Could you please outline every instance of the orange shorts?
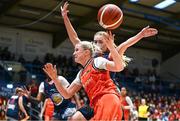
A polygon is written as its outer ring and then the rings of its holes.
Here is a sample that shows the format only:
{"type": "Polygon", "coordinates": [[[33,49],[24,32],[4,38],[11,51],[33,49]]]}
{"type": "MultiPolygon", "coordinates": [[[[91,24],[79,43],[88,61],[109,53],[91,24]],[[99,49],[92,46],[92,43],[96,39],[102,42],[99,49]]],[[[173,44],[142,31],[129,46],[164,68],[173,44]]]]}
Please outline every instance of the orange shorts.
{"type": "Polygon", "coordinates": [[[122,118],[122,112],[120,100],[118,96],[114,94],[104,94],[104,95],[98,98],[94,104],[94,117],[90,120],[121,120],[122,118]]]}

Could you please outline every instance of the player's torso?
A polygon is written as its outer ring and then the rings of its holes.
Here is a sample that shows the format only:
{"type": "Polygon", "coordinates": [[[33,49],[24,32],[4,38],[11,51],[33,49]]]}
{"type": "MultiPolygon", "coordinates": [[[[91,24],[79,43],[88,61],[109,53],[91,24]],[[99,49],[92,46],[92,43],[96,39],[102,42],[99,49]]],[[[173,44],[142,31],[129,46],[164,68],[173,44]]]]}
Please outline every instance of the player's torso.
{"type": "Polygon", "coordinates": [[[52,84],[47,83],[49,82],[44,82],[44,91],[45,95],[49,97],[52,101],[53,102],[55,107],[54,106],[55,110],[58,109],[65,107],[70,101],[71,100],[64,99],[64,97],[60,94],[56,88],[54,83],[52,84]]]}
{"type": "Polygon", "coordinates": [[[19,96],[15,95],[14,95],[9,99],[9,103],[7,109],[7,114],[5,115],[15,118],[16,120],[19,116],[18,117],[19,109],[18,102],[19,96]]]}
{"type": "Polygon", "coordinates": [[[54,104],[53,103],[49,98],[46,103],[47,103],[46,106],[45,115],[50,115],[48,116],[53,115],[54,109],[54,104]]]}
{"type": "Polygon", "coordinates": [[[85,90],[86,90],[88,96],[90,100],[91,103],[92,101],[92,100],[98,96],[102,95],[106,93],[116,93],[115,91],[116,87],[113,83],[111,79],[110,80],[109,71],[104,70],[100,70],[95,67],[94,68],[93,62],[93,58],[82,71],[81,74],[81,81],[85,90]]]}

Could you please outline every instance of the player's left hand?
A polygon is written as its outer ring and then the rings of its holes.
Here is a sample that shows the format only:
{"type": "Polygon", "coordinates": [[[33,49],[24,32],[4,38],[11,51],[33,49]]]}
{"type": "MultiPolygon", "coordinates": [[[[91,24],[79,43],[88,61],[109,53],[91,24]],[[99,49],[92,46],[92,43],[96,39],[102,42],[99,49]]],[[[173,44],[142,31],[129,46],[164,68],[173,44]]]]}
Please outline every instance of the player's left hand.
{"type": "Polygon", "coordinates": [[[115,37],[114,33],[113,35],[111,31],[107,31],[104,35],[104,39],[103,40],[106,45],[108,48],[109,50],[113,45],[114,47],[114,35],[115,37]]]}
{"type": "Polygon", "coordinates": [[[140,33],[143,37],[148,37],[156,35],[158,32],[158,30],[154,28],[150,28],[148,25],[147,27],[143,28],[140,33]]]}
{"type": "Polygon", "coordinates": [[[62,17],[68,16],[67,15],[69,11],[68,8],[69,5],[68,2],[65,2],[63,6],[61,6],[61,13],[62,17]]]}
{"type": "Polygon", "coordinates": [[[46,63],[48,64],[45,64],[43,69],[44,71],[53,81],[57,79],[57,72],[56,65],[53,66],[51,63],[46,63]]]}

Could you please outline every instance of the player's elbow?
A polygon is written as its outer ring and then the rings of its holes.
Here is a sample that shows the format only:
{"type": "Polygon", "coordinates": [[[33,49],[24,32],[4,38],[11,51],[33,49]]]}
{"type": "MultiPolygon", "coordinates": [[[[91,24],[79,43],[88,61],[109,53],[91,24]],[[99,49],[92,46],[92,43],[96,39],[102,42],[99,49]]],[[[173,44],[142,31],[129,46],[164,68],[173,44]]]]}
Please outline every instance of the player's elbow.
{"type": "Polygon", "coordinates": [[[115,71],[118,72],[122,71],[124,68],[124,66],[122,65],[118,65],[115,67],[115,71]]]}
{"type": "Polygon", "coordinates": [[[64,96],[64,99],[69,99],[71,97],[67,96],[64,96]]]}
{"type": "Polygon", "coordinates": [[[68,95],[61,95],[65,98],[63,99],[69,99],[71,97],[68,95]]]}
{"type": "Polygon", "coordinates": [[[72,98],[73,95],[67,94],[63,96],[65,98],[63,99],[68,99],[72,98]]]}

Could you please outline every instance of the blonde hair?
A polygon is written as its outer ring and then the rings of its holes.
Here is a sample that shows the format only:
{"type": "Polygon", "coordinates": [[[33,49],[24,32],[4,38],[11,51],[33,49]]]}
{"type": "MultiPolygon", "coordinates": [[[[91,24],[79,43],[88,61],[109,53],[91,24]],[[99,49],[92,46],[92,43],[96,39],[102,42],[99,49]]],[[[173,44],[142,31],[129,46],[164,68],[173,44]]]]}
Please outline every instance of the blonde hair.
{"type": "Polygon", "coordinates": [[[91,57],[95,57],[96,54],[102,53],[102,51],[99,46],[96,45],[92,42],[86,41],[82,41],[79,43],[84,50],[89,50],[91,54],[91,57]]]}
{"type": "Polygon", "coordinates": [[[124,55],[122,56],[124,67],[127,67],[129,63],[129,61],[130,63],[133,59],[124,55]]]}
{"type": "Polygon", "coordinates": [[[18,86],[15,90],[15,94],[20,93],[18,92],[22,92],[24,91],[20,88],[18,86]]]}
{"type": "Polygon", "coordinates": [[[97,32],[96,32],[94,36],[100,35],[101,37],[104,33],[105,34],[107,33],[104,31],[99,31],[97,32]]]}

